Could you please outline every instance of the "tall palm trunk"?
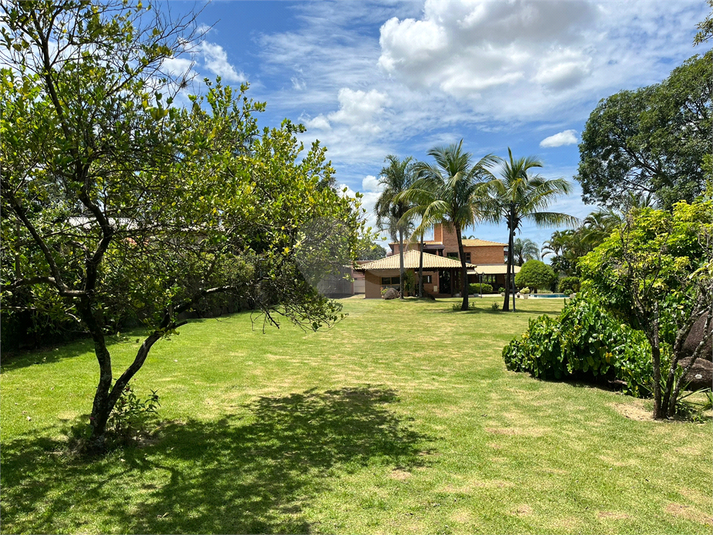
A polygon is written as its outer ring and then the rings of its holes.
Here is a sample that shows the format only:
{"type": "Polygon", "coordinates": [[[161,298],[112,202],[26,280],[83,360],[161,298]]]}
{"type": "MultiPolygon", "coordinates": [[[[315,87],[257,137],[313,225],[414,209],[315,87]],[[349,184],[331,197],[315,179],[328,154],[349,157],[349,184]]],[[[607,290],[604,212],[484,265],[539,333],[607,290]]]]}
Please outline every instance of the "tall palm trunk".
{"type": "Polygon", "coordinates": [[[419,271],[419,292],[418,294],[419,298],[423,298],[423,269],[424,247],[424,233],[422,230],[420,240],[420,248],[419,271]]]}
{"type": "Polygon", "coordinates": [[[404,278],[405,274],[404,263],[403,234],[403,230],[399,229],[399,244],[400,266],[400,284],[399,293],[400,299],[404,299],[404,278]]]}
{"type": "Polygon", "coordinates": [[[461,287],[461,291],[463,298],[461,310],[463,311],[467,311],[469,307],[468,277],[467,269],[462,241],[461,229],[459,225],[455,225],[457,241],[458,243],[459,255],[461,262],[461,272],[462,276],[461,287]]]}
{"type": "MultiPolygon", "coordinates": [[[[511,280],[513,268],[513,263],[514,229],[512,223],[512,214],[510,213],[508,217],[508,228],[509,232],[508,245],[508,255],[506,275],[505,293],[503,307],[503,311],[510,311],[509,302],[509,298],[512,285],[512,280],[511,280]]],[[[514,294],[513,297],[513,310],[515,306],[514,299],[514,294]]]]}

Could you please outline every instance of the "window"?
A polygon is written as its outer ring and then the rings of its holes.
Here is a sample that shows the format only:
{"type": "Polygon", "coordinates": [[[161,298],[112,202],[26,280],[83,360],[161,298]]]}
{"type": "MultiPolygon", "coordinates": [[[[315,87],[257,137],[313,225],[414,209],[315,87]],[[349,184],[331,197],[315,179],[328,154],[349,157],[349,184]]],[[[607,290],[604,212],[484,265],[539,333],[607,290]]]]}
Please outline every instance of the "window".
{"type": "Polygon", "coordinates": [[[390,278],[388,277],[382,277],[381,284],[384,285],[389,285],[390,283],[390,278]]]}
{"type": "Polygon", "coordinates": [[[471,261],[471,253],[469,252],[465,252],[464,254],[466,263],[470,263],[471,261]]]}
{"type": "Polygon", "coordinates": [[[448,258],[456,259],[457,261],[458,257],[458,253],[456,252],[448,252],[447,255],[448,258]]]}
{"type": "Polygon", "coordinates": [[[491,275],[485,274],[487,275],[483,275],[482,279],[483,283],[491,284],[492,285],[497,283],[497,279],[496,281],[497,276],[495,275],[491,275]]]}
{"type": "Polygon", "coordinates": [[[431,284],[432,282],[432,275],[423,275],[423,283],[426,284],[431,284]]]}

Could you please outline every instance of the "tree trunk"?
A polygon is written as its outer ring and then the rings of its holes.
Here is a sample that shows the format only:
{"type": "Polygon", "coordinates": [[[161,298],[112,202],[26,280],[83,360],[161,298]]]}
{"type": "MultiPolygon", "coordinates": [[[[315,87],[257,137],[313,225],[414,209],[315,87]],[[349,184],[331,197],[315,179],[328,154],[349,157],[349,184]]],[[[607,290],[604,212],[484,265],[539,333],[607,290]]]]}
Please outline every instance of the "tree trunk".
{"type": "Polygon", "coordinates": [[[421,234],[420,247],[419,271],[419,295],[418,293],[419,298],[423,298],[423,275],[424,241],[424,234],[422,230],[421,234]]]}
{"type": "Polygon", "coordinates": [[[650,328],[646,330],[649,334],[648,338],[652,349],[653,385],[654,408],[653,413],[654,419],[663,419],[667,417],[668,413],[668,407],[662,404],[661,377],[661,358],[659,338],[658,310],[655,310],[650,320],[650,328]]]}
{"type": "Polygon", "coordinates": [[[464,253],[461,230],[459,226],[455,225],[457,241],[458,243],[459,255],[461,262],[461,270],[462,276],[461,291],[463,298],[461,309],[463,311],[467,311],[469,307],[469,296],[468,281],[467,268],[464,253]]]}
{"type": "Polygon", "coordinates": [[[400,266],[400,284],[399,293],[400,299],[404,299],[404,277],[405,273],[404,266],[404,261],[403,238],[403,230],[399,230],[399,244],[400,266]]]}
{"type": "MultiPolygon", "coordinates": [[[[503,311],[510,311],[509,300],[510,294],[513,283],[512,276],[512,261],[513,253],[512,255],[514,236],[514,228],[513,228],[511,215],[509,213],[508,220],[509,237],[508,240],[508,255],[506,275],[505,296],[504,295],[503,311]]],[[[514,294],[513,297],[513,310],[515,306],[514,299],[514,294]]]]}
{"type": "Polygon", "coordinates": [[[109,415],[113,407],[110,403],[109,396],[112,383],[112,372],[111,357],[107,348],[101,322],[95,315],[88,297],[83,297],[77,308],[93,339],[95,353],[99,366],[99,379],[94,397],[90,419],[90,426],[91,430],[89,451],[93,453],[103,453],[104,447],[106,426],[109,415]]]}

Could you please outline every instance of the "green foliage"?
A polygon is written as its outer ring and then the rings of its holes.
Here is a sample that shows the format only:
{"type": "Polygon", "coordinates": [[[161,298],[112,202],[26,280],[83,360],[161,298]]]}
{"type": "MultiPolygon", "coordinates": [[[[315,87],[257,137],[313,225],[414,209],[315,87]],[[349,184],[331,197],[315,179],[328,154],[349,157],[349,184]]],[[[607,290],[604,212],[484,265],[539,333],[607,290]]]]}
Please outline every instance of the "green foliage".
{"type": "Polygon", "coordinates": [[[531,291],[529,287],[524,287],[520,289],[520,293],[524,295],[528,295],[532,292],[531,291]]]}
{"type": "Polygon", "coordinates": [[[607,376],[626,382],[625,392],[638,397],[647,397],[651,391],[652,369],[649,355],[650,347],[644,334],[618,322],[597,301],[587,296],[579,296],[569,302],[557,318],[544,316],[531,320],[528,330],[518,339],[513,340],[502,350],[507,369],[531,373],[536,377],[544,379],[563,379],[570,376],[589,377],[607,376]]]}
{"type": "Polygon", "coordinates": [[[148,433],[148,425],[156,419],[160,405],[159,397],[156,391],[152,390],[150,394],[144,400],[137,396],[130,382],[124,387],[107,424],[110,441],[118,445],[125,445],[148,433]]]}
{"type": "Polygon", "coordinates": [[[513,254],[518,266],[522,266],[526,261],[534,259],[539,260],[540,257],[539,250],[536,243],[529,239],[515,238],[513,245],[513,254]]]}
{"type": "Polygon", "coordinates": [[[499,311],[499,306],[497,302],[493,302],[491,305],[491,310],[492,312],[496,312],[499,311]]]}
{"type": "Polygon", "coordinates": [[[485,283],[470,283],[469,286],[469,294],[489,294],[494,293],[492,285],[485,283]]]}
{"type": "Polygon", "coordinates": [[[555,274],[551,267],[538,260],[532,260],[526,261],[515,277],[515,284],[519,287],[526,286],[530,288],[544,289],[549,287],[556,278],[555,274]]]}
{"type": "MultiPolygon", "coordinates": [[[[530,174],[531,169],[543,167],[542,162],[533,157],[514,158],[510,149],[508,149],[509,159],[504,161],[501,172],[501,178],[490,182],[491,197],[487,212],[493,221],[505,221],[509,230],[508,251],[514,251],[514,236],[524,220],[529,220],[540,226],[554,226],[576,223],[577,219],[565,214],[546,210],[558,196],[569,193],[572,187],[564,178],[547,179],[539,175],[530,174]]],[[[513,272],[514,254],[509,254],[503,311],[510,311],[509,294],[511,288],[511,276],[513,272]]]]}
{"type": "Polygon", "coordinates": [[[410,295],[414,295],[417,289],[416,278],[415,274],[413,270],[406,270],[404,273],[403,280],[404,288],[404,292],[410,295]]]}
{"type": "Polygon", "coordinates": [[[631,214],[626,225],[613,233],[603,244],[580,260],[583,288],[593,291],[607,308],[634,327],[643,329],[644,325],[632,313],[632,305],[645,292],[650,306],[657,301],[660,311],[662,341],[673,345],[676,330],[675,325],[692,303],[688,290],[690,275],[710,260],[701,238],[713,228],[713,201],[699,201],[692,204],[681,202],[675,204],[672,212],[647,208],[631,214]]]}
{"type": "Polygon", "coordinates": [[[564,277],[558,280],[557,286],[558,292],[570,295],[579,291],[581,286],[579,277],[564,277]]]}
{"type": "Polygon", "coordinates": [[[0,164],[3,314],[35,310],[58,321],[70,320],[92,335],[101,372],[91,420],[101,438],[107,417],[131,377],[141,368],[153,344],[182,325],[181,313],[212,304],[218,293],[264,311],[266,323],[277,325],[283,318],[312,329],[339,320],[341,305],[323,298],[316,289],[315,272],[330,273],[352,260],[362,225],[358,203],[330,188],[334,171],[317,141],[306,153],[297,137],[305,128],[286,119],[276,128],[260,128],[256,116],[266,106],[247,97],[247,84],[234,88],[207,80],[203,96],[189,96],[192,105],[180,108],[172,102],[183,81],[161,76],[163,64],[189,47],[191,16],[174,22],[163,14],[137,9],[122,0],[95,2],[10,2],[0,10],[0,64],[0,136],[3,141],[0,164]],[[131,364],[112,385],[113,371],[104,335],[132,322],[142,322],[150,332],[131,364]]]}
{"type": "Polygon", "coordinates": [[[614,206],[631,192],[654,192],[662,207],[669,208],[678,200],[692,200],[703,191],[705,182],[702,164],[705,155],[710,153],[710,133],[712,124],[710,81],[713,77],[713,52],[709,51],[703,56],[694,56],[677,68],[661,83],[631,91],[622,91],[601,101],[589,117],[582,135],[579,170],[576,179],[581,183],[585,202],[614,206]]]}

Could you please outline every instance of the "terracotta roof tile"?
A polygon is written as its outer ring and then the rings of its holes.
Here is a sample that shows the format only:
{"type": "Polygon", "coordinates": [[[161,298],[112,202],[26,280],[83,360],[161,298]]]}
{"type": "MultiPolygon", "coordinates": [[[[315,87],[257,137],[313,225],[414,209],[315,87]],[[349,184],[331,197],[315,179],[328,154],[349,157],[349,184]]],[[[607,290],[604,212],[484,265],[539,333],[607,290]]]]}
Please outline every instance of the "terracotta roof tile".
{"type": "MultiPolygon", "coordinates": [[[[427,253],[423,255],[424,259],[424,270],[457,268],[461,268],[460,260],[435,255],[427,253]]],[[[363,264],[357,268],[359,271],[366,270],[387,270],[400,269],[400,265],[399,254],[394,254],[378,260],[363,264]]],[[[420,253],[414,250],[410,250],[404,253],[404,267],[407,269],[418,269],[420,253]]],[[[470,269],[476,268],[476,264],[466,263],[466,266],[470,269]]]]}

